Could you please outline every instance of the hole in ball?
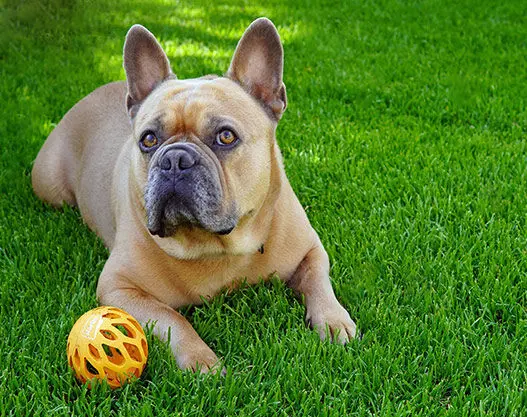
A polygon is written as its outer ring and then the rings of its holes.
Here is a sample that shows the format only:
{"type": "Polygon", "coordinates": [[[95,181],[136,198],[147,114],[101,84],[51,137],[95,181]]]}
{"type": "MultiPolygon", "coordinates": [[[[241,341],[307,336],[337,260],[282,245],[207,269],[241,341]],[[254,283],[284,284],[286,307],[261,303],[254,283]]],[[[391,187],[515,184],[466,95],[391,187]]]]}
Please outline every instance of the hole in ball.
{"type": "Polygon", "coordinates": [[[136,361],[141,362],[142,361],[142,357],[140,351],[138,347],[132,344],[128,343],[123,343],[123,345],[132,359],[136,361]]]}
{"type": "Polygon", "coordinates": [[[133,328],[129,325],[125,323],[119,323],[117,324],[113,324],[114,327],[118,330],[125,336],[132,338],[135,338],[135,332],[133,328]]]}
{"type": "Polygon", "coordinates": [[[104,350],[108,360],[112,363],[116,365],[120,365],[124,363],[125,359],[120,350],[112,346],[110,346],[106,344],[102,344],[102,346],[104,350]]]}
{"type": "Polygon", "coordinates": [[[92,377],[98,376],[99,374],[98,370],[86,359],[85,360],[85,368],[88,374],[92,377]]]}

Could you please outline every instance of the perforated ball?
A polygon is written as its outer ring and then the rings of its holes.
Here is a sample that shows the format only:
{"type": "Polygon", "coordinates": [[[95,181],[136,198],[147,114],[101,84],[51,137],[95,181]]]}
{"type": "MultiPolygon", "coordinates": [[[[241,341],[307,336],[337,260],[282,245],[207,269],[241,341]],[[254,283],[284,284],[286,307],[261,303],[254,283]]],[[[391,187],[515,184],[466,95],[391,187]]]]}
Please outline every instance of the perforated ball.
{"type": "Polygon", "coordinates": [[[139,378],[145,367],[148,355],[148,347],[145,335],[141,326],[131,315],[120,309],[113,307],[100,307],[91,310],[80,317],[74,325],[68,337],[67,352],[69,366],[73,369],[78,380],[83,383],[96,379],[101,380],[106,379],[108,384],[111,388],[120,387],[132,377],[139,378]]]}

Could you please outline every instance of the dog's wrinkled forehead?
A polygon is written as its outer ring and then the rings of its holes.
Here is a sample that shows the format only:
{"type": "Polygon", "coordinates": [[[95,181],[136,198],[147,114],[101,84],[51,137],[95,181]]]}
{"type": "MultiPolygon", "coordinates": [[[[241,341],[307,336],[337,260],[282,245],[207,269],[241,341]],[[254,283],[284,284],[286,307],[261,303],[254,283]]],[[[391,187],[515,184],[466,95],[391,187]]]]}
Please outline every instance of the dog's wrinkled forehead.
{"type": "Polygon", "coordinates": [[[270,124],[265,112],[256,100],[251,97],[236,83],[226,78],[213,78],[209,76],[201,78],[186,80],[168,80],[164,82],[149,95],[139,110],[135,124],[136,133],[140,134],[144,130],[162,131],[166,137],[181,134],[192,134],[199,137],[205,130],[209,131],[212,125],[220,129],[222,122],[235,129],[243,130],[249,133],[257,132],[265,126],[270,124]]]}

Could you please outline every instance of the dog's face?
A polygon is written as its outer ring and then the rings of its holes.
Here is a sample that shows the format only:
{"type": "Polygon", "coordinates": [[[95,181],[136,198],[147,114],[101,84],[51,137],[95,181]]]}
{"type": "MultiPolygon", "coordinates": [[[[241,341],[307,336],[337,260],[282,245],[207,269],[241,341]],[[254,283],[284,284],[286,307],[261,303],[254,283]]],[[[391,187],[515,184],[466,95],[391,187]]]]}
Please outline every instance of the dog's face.
{"type": "Polygon", "coordinates": [[[181,227],[189,226],[202,228],[212,233],[227,234],[235,228],[240,218],[258,209],[261,205],[270,185],[270,161],[275,125],[255,101],[237,84],[226,78],[214,79],[170,80],[148,97],[137,113],[134,129],[136,143],[133,160],[136,165],[135,180],[143,187],[148,230],[153,234],[163,237],[172,235],[181,227]]]}
{"type": "Polygon", "coordinates": [[[188,80],[177,80],[172,73],[166,56],[154,37],[142,26],[134,26],[128,33],[124,51],[124,61],[128,86],[127,106],[133,126],[131,165],[131,180],[137,192],[138,203],[144,208],[146,226],[151,234],[160,238],[171,237],[182,231],[193,229],[216,235],[229,234],[241,220],[258,212],[272,188],[271,171],[276,124],[286,106],[285,88],[282,82],[282,48],[276,30],[270,21],[260,18],[248,28],[238,45],[228,72],[225,77],[210,76],[188,80]]]}

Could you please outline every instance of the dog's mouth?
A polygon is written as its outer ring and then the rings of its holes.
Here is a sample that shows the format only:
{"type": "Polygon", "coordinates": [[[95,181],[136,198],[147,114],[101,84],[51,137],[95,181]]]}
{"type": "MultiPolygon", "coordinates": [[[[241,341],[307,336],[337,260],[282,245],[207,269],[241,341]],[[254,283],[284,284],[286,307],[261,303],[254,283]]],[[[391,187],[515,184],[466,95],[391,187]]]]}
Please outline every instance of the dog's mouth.
{"type": "Polygon", "coordinates": [[[223,236],[231,233],[237,225],[237,216],[231,215],[222,215],[219,213],[208,213],[196,212],[180,200],[177,196],[173,195],[158,202],[152,210],[147,211],[147,227],[151,235],[166,238],[174,235],[180,230],[187,230],[198,229],[206,231],[212,234],[223,236]]]}
{"type": "MultiPolygon", "coordinates": [[[[177,227],[169,227],[163,226],[157,229],[148,229],[151,235],[156,236],[163,238],[173,236],[177,230],[180,230],[184,228],[188,230],[192,230],[195,226],[189,223],[190,224],[183,224],[177,227]]],[[[229,227],[231,228],[219,230],[215,232],[211,230],[211,233],[221,236],[224,236],[229,234],[233,231],[235,227],[229,227]]]]}

